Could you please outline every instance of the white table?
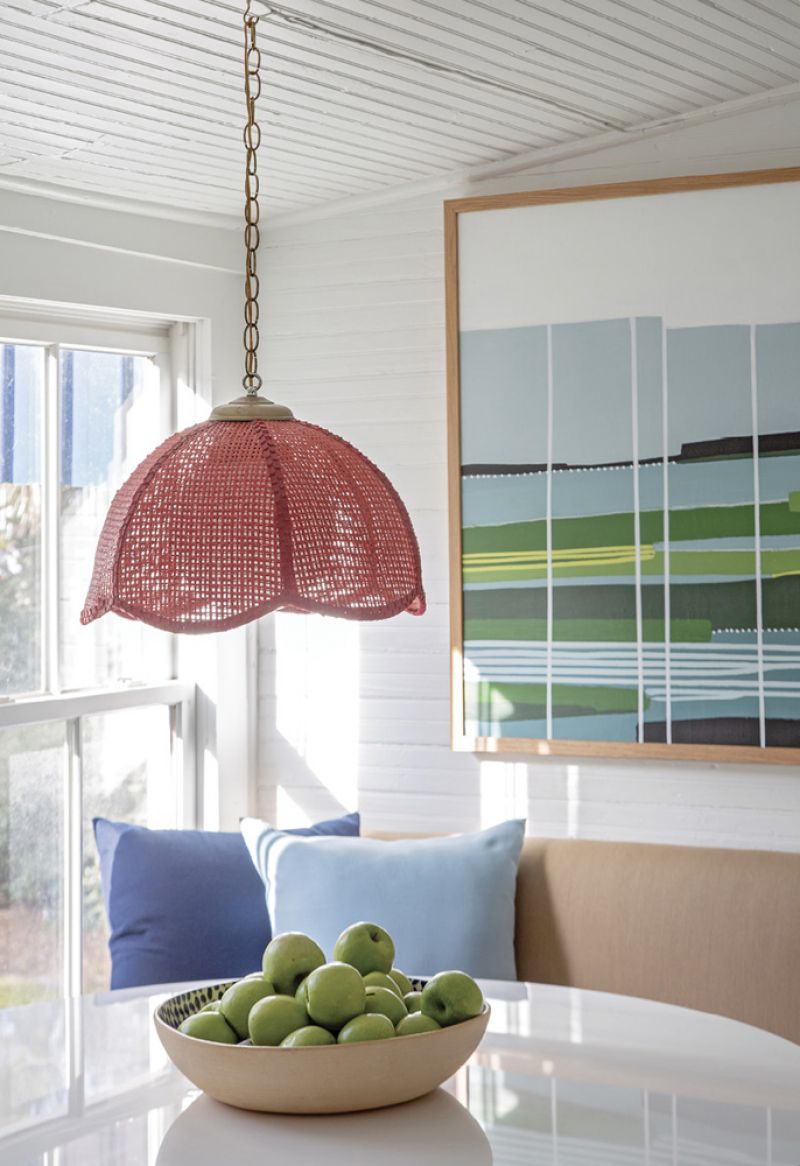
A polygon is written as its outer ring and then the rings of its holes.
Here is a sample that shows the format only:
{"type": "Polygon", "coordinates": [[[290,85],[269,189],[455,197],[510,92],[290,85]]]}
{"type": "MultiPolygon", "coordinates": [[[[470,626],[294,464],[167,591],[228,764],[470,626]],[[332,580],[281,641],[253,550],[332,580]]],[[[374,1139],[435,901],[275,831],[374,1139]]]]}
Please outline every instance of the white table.
{"type": "Polygon", "coordinates": [[[151,1024],[153,1008],[172,991],[111,993],[60,1003],[0,1011],[0,1165],[5,1166],[285,1166],[522,1166],[800,1166],[800,1046],[725,1019],[639,1000],[546,986],[486,984],[493,1009],[491,1028],[473,1060],[443,1089],[419,1101],[387,1110],[339,1117],[285,1117],[240,1113],[201,1096],[167,1061],[151,1024]]]}

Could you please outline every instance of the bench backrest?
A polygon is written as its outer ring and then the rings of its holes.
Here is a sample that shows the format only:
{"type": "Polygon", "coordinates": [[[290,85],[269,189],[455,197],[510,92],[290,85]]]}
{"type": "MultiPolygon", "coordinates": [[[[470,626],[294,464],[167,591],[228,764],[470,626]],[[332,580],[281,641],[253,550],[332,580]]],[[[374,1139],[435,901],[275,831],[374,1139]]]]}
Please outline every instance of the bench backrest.
{"type": "Polygon", "coordinates": [[[519,979],[573,986],[653,999],[732,1017],[800,1043],[800,854],[597,841],[529,839],[525,843],[518,878],[516,914],[516,956],[519,979]]]}

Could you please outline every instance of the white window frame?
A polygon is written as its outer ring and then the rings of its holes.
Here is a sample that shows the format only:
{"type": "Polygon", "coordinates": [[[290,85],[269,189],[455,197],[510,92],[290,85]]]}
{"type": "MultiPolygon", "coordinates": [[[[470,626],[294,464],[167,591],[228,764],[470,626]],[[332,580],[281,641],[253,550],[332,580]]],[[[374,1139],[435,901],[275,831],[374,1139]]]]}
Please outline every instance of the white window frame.
{"type": "Polygon", "coordinates": [[[196,685],[180,678],[177,638],[171,637],[170,678],[160,683],[135,683],[80,690],[62,690],[59,685],[58,606],[59,598],[60,495],[59,355],[62,348],[118,352],[152,358],[158,371],[161,392],[159,430],[155,443],[196,417],[186,415],[186,402],[178,399],[178,367],[181,382],[196,382],[197,335],[187,335],[187,323],[119,313],[0,301],[0,342],[42,345],[45,363],[40,439],[42,480],[42,693],[0,697],[0,729],[52,722],[66,725],[67,749],[64,796],[64,994],[68,997],[82,994],[83,977],[82,895],[83,891],[83,775],[82,718],[94,714],[146,707],[166,707],[169,711],[172,775],[175,796],[175,820],[179,827],[195,827],[203,800],[198,762],[196,702],[196,685]]]}

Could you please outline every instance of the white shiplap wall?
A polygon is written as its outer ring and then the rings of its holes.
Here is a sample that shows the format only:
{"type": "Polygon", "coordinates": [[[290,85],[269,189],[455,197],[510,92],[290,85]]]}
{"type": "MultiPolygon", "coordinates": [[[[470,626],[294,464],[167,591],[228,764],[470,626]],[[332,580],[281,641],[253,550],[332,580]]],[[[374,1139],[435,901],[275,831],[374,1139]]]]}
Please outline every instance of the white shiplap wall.
{"type": "MultiPolygon", "coordinates": [[[[356,625],[288,616],[264,619],[260,626],[260,753],[257,810],[286,826],[358,806],[369,828],[414,831],[468,830],[509,815],[527,815],[532,834],[800,850],[800,771],[794,768],[531,760],[500,761],[453,753],[449,748],[447,514],[441,201],[431,197],[284,227],[273,236],[263,261],[267,286],[267,392],[305,418],[329,427],[357,445],[389,474],[409,507],[421,542],[429,611],[421,620],[406,616],[385,623],[356,625]]],[[[800,163],[800,132],[795,104],[614,149],[504,181],[504,190],[800,163]]]]}

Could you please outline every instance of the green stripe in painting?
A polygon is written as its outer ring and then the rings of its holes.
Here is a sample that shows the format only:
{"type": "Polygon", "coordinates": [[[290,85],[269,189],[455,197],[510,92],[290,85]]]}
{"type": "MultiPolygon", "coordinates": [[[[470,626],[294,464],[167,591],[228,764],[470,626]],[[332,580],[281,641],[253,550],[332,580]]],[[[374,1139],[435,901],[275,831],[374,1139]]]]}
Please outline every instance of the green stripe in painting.
{"type": "MultiPolygon", "coordinates": [[[[749,505],[690,508],[670,510],[670,540],[678,541],[754,535],[754,507],[749,505]]],[[[575,518],[555,519],[552,524],[553,550],[624,546],[633,542],[634,517],[631,512],[575,518]]],[[[462,547],[464,554],[547,550],[546,521],[537,520],[493,526],[469,527],[463,530],[462,547]]],[[[760,506],[761,535],[800,533],[800,511],[787,502],[770,502],[760,506]]],[[[664,536],[663,511],[642,511],[640,518],[640,541],[646,544],[662,543],[664,536]]]]}
{"type": "MultiPolygon", "coordinates": [[[[670,608],[674,620],[707,620],[714,629],[755,626],[755,586],[752,580],[710,584],[673,582],[670,587],[670,608]]],[[[469,621],[486,620],[495,624],[494,614],[508,620],[546,619],[547,593],[545,587],[509,589],[500,588],[465,592],[463,596],[465,618],[469,621]]],[[[573,586],[559,589],[560,618],[595,620],[636,619],[635,592],[626,586],[604,585],[595,586],[573,586]]],[[[762,581],[763,624],[766,630],[793,627],[800,625],[800,575],[762,581]]],[[[658,619],[663,611],[663,586],[651,582],[641,588],[643,619],[658,619]]]]}
{"type": "MultiPolygon", "coordinates": [[[[553,626],[553,642],[637,642],[637,627],[635,619],[602,619],[555,619],[553,626]]],[[[464,639],[470,641],[493,640],[524,641],[547,641],[547,619],[516,619],[500,618],[496,619],[466,619],[464,625],[464,639]]],[[[670,623],[670,639],[674,642],[707,642],[711,640],[712,628],[710,620],[676,619],[670,623]]],[[[646,619],[642,621],[643,642],[663,643],[665,639],[665,624],[663,619],[646,619]]],[[[559,595],[560,600],[563,596],[563,590],[559,595]]]]}
{"type": "MultiPolygon", "coordinates": [[[[756,568],[756,553],[748,551],[704,551],[700,552],[672,551],[669,557],[671,577],[697,575],[754,576],[756,568]]],[[[547,569],[544,561],[539,560],[532,562],[511,560],[500,566],[490,564],[474,566],[468,561],[464,562],[463,575],[465,582],[503,582],[528,579],[535,580],[545,578],[547,569]]],[[[588,561],[579,565],[560,565],[556,560],[552,569],[554,578],[596,578],[605,576],[634,577],[636,568],[635,553],[613,556],[613,561],[588,561]]],[[[761,550],[761,575],[776,577],[800,574],[800,548],[784,550],[761,550]]],[[[642,576],[663,576],[665,561],[663,553],[644,554],[640,567],[642,576]]]]}
{"type": "MultiPolygon", "coordinates": [[[[478,682],[465,684],[467,716],[471,719],[500,721],[526,719],[537,719],[546,715],[546,684],[478,682]]],[[[552,690],[553,716],[575,716],[611,712],[636,712],[638,708],[638,693],[637,689],[599,686],[588,686],[555,684],[552,690]]],[[[650,699],[645,695],[645,708],[650,706],[650,699]]]]}
{"type": "Polygon", "coordinates": [[[800,513],[800,491],[792,491],[789,495],[789,508],[792,513],[800,513]]]}

